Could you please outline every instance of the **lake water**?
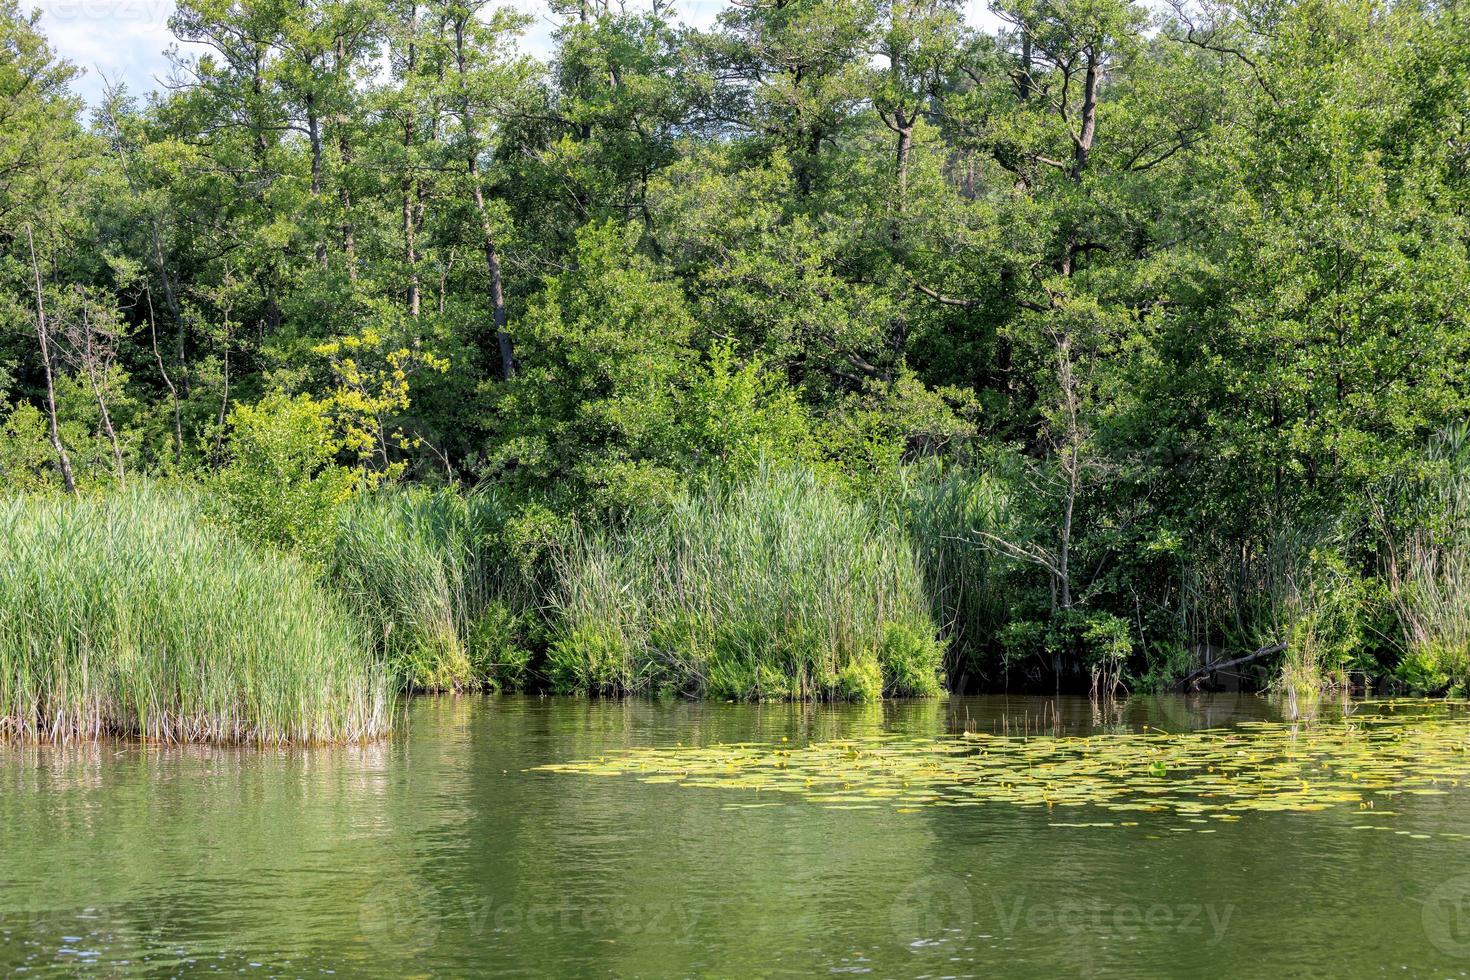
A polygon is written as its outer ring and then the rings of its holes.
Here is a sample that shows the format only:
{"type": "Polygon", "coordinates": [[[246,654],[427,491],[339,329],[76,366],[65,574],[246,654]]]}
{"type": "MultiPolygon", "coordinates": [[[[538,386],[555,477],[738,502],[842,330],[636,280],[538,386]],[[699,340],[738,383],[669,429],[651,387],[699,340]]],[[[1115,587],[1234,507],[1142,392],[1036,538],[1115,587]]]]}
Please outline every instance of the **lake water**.
{"type": "Polygon", "coordinates": [[[244,971],[264,975],[769,975],[825,973],[891,976],[1459,976],[1470,974],[1470,777],[1460,786],[1470,711],[1437,716],[1435,757],[1396,796],[1370,789],[1423,754],[1425,732],[1353,736],[1334,705],[1310,725],[1260,727],[1286,710],[1258,697],[1136,698],[1100,711],[1085,701],[995,697],[867,706],[752,706],[505,697],[413,700],[400,734],[378,746],[285,751],[152,747],[120,742],[74,747],[0,747],[0,970],[116,974],[244,971]],[[1278,795],[1262,800],[1208,790],[1222,773],[1264,764],[1250,741],[1266,730],[1291,758],[1271,764],[1278,795]],[[893,763],[885,752],[927,752],[937,736],[941,759],[995,766],[999,776],[920,778],[928,761],[893,763]],[[1134,805],[1180,797],[1168,787],[1193,752],[1209,808],[1134,805]],[[833,793],[818,792],[829,757],[884,771],[890,790],[845,774],[833,793]],[[707,778],[649,777],[688,764],[707,769],[707,778]],[[1203,727],[1204,741],[1177,741],[1203,727]]]}

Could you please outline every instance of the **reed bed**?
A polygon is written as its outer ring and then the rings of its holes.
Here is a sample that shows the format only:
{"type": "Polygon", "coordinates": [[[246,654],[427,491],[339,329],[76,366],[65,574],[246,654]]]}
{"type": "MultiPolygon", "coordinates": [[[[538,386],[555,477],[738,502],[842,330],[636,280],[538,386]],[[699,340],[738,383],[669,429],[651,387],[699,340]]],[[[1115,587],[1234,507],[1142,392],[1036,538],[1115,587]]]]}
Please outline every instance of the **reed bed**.
{"type": "Polygon", "coordinates": [[[1463,424],[1447,429],[1432,439],[1423,473],[1387,482],[1374,499],[1374,514],[1383,538],[1384,572],[1401,632],[1405,656],[1397,672],[1412,688],[1424,691],[1470,692],[1470,428],[1463,424]]]}
{"type": "Polygon", "coordinates": [[[963,689],[969,676],[983,673],[991,667],[987,657],[995,655],[996,636],[1007,621],[1016,583],[1006,581],[1009,570],[1006,561],[986,546],[981,533],[1005,534],[1009,528],[1010,492],[1000,479],[983,470],[959,468],[937,473],[934,467],[915,465],[906,469],[892,504],[894,515],[907,532],[924,578],[926,592],[947,643],[946,671],[953,689],[963,689]]]}
{"type": "Polygon", "coordinates": [[[528,589],[518,568],[511,568],[499,538],[507,519],[498,499],[488,492],[411,489],[379,493],[357,501],[345,512],[326,575],[331,586],[343,596],[385,658],[400,687],[414,691],[458,691],[488,687],[517,687],[524,683],[530,657],[522,642],[527,626],[528,589]]]}
{"type": "Polygon", "coordinates": [[[100,498],[10,497],[0,504],[0,737],[59,741],[119,734],[166,742],[285,743],[341,742],[379,737],[391,727],[391,696],[385,670],[368,652],[350,615],[321,590],[306,567],[288,556],[257,552],[202,521],[194,500],[153,487],[100,498]]]}
{"type": "Polygon", "coordinates": [[[666,691],[728,699],[866,699],[938,693],[943,650],[913,551],[899,529],[860,504],[849,502],[810,471],[765,467],[747,482],[690,496],[617,532],[586,534],[562,560],[555,636],[548,653],[550,678],[560,690],[608,694],[666,691]]]}

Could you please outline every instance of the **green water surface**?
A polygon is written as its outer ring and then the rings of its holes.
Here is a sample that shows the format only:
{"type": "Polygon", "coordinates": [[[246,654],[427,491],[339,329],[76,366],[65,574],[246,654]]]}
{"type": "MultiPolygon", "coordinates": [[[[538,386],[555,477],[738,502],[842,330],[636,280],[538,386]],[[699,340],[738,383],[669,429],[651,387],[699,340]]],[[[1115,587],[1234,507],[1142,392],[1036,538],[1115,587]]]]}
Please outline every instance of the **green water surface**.
{"type": "MultiPolygon", "coordinates": [[[[0,747],[0,971],[115,975],[240,972],[268,975],[764,976],[855,973],[882,976],[1462,976],[1470,973],[1470,786],[1453,751],[1432,765],[1433,793],[1337,803],[1311,812],[1245,812],[1192,823],[1173,811],[1112,813],[1097,805],[1019,805],[988,798],[962,806],[847,808],[745,787],[643,782],[637,775],[540,769],[645,749],[756,743],[789,752],[843,738],[867,743],[963,733],[1022,740],[1209,730],[1251,732],[1253,721],[1282,719],[1286,708],[1253,696],[1138,698],[1101,710],[1082,700],[987,698],[861,706],[751,706],[504,697],[413,700],[396,737],[374,746],[289,751],[151,746],[120,742],[68,747],[0,747]]],[[[1446,740],[1470,741],[1470,711],[1439,718],[1446,740]]],[[[1312,725],[1344,725],[1341,707],[1329,706],[1312,725]]]]}

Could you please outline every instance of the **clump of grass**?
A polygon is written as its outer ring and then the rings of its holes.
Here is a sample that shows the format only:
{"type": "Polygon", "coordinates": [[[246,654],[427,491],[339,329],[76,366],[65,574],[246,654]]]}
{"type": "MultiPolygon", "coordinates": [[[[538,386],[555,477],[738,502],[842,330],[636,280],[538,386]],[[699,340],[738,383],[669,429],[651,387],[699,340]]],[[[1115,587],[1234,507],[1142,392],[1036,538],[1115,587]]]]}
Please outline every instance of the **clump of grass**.
{"type": "MultiPolygon", "coordinates": [[[[1223,535],[1198,541],[1184,567],[1179,603],[1180,632],[1193,646],[1194,657],[1204,658],[1213,647],[1220,661],[1260,651],[1260,657],[1234,668],[1243,678],[1248,676],[1296,703],[1311,703],[1327,691],[1346,688],[1350,672],[1369,665],[1376,609],[1360,552],[1361,515],[1349,511],[1317,523],[1282,517],[1265,532],[1234,540],[1223,535]]],[[[1188,662],[1178,666],[1185,673],[1204,664],[1188,662]]]]}
{"type": "Polygon", "coordinates": [[[905,470],[896,499],[896,516],[909,535],[931,599],[933,612],[948,642],[946,669],[954,689],[963,689],[967,677],[987,670],[987,654],[993,654],[994,639],[1007,621],[1010,590],[1005,580],[1008,571],[1004,560],[983,545],[982,532],[1003,533],[1010,504],[1008,488],[991,473],[961,467],[938,473],[932,466],[915,465],[905,470]]]}
{"type": "Polygon", "coordinates": [[[1308,529],[1287,527],[1277,532],[1268,553],[1271,572],[1267,580],[1269,609],[1265,616],[1266,631],[1258,634],[1261,647],[1274,641],[1285,645],[1273,687],[1286,695],[1292,704],[1313,702],[1325,692],[1347,687],[1349,671],[1364,651],[1369,599],[1364,579],[1343,556],[1348,542],[1340,529],[1329,526],[1308,529]]]}
{"type": "Polygon", "coordinates": [[[1429,445],[1424,472],[1389,482],[1374,499],[1374,512],[1384,540],[1384,574],[1401,631],[1404,655],[1396,673],[1413,689],[1426,692],[1470,690],[1470,431],[1463,423],[1439,434],[1429,445]]]}
{"type": "Polygon", "coordinates": [[[497,500],[487,492],[463,495],[453,490],[390,490],[358,501],[346,510],[327,572],[328,580],[346,599],[384,654],[401,687],[421,691],[457,691],[488,687],[520,687],[525,681],[530,656],[524,637],[532,628],[516,570],[507,569],[500,553],[498,533],[504,522],[497,500]]]}
{"type": "Polygon", "coordinates": [[[749,482],[692,495],[617,532],[586,535],[561,562],[557,633],[547,655],[553,684],[561,690],[610,694],[667,691],[729,699],[867,699],[938,693],[943,651],[913,553],[900,531],[805,470],[761,468],[749,482]]]}
{"type": "Polygon", "coordinates": [[[350,616],[318,588],[309,570],[288,555],[256,552],[202,520],[192,499],[150,487],[98,499],[10,497],[0,504],[0,672],[0,736],[58,740],[115,734],[163,741],[278,742],[342,741],[378,737],[389,729],[391,710],[386,674],[368,653],[350,616]]]}

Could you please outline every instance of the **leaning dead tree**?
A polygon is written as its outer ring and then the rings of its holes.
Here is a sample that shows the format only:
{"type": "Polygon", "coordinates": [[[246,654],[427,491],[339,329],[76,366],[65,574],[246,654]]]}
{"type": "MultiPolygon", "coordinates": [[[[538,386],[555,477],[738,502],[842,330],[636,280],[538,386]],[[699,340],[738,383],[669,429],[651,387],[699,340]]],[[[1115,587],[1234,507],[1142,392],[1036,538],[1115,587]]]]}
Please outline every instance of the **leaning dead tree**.
{"type": "Polygon", "coordinates": [[[28,222],[26,231],[34,282],[37,311],[37,333],[44,371],[46,385],[50,440],[56,455],[58,468],[67,492],[75,494],[76,486],[70,459],[61,440],[56,405],[54,378],[50,354],[51,347],[45,309],[43,285],[35,250],[32,229],[28,222]]]}
{"type": "Polygon", "coordinates": [[[121,326],[115,309],[93,304],[85,288],[78,286],[74,288],[71,305],[62,319],[62,335],[65,341],[64,355],[75,371],[85,378],[99,411],[99,427],[111,447],[119,488],[126,488],[126,470],[120,441],[108,405],[115,375],[114,369],[121,326]]]}
{"type": "Polygon", "coordinates": [[[1283,652],[1287,649],[1287,642],[1276,642],[1260,648],[1250,653],[1228,660],[1207,663],[1188,674],[1178,682],[1179,690],[1186,690],[1191,688],[1208,675],[1241,666],[1283,652]]]}

